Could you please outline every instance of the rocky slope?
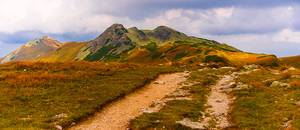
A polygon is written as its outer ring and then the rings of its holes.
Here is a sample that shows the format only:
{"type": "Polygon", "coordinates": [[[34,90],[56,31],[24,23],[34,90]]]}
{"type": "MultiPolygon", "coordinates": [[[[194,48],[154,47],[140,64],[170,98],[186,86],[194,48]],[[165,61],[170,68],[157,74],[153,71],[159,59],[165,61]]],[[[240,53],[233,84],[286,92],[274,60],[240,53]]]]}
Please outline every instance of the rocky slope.
{"type": "Polygon", "coordinates": [[[48,53],[56,51],[61,45],[61,43],[56,40],[50,38],[46,36],[45,36],[40,39],[36,39],[28,42],[27,43],[16,50],[10,53],[4,57],[1,61],[1,63],[9,62],[14,61],[21,61],[34,60],[40,57],[42,57],[48,54],[48,53]]]}

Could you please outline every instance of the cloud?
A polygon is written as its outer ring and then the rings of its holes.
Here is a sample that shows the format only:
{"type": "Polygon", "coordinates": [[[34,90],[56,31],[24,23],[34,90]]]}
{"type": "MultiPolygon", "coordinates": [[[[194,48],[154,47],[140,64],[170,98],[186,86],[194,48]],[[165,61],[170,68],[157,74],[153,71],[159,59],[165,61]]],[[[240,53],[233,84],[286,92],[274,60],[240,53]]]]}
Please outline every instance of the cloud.
{"type": "MultiPolygon", "coordinates": [[[[126,0],[31,0],[0,0],[0,36],[1,46],[8,46],[8,43],[20,43],[45,35],[49,35],[63,41],[84,40],[88,40],[96,36],[113,23],[122,23],[127,27],[136,26],[140,28],[152,29],[160,25],[166,25],[188,34],[200,37],[205,37],[231,43],[239,48],[249,51],[270,53],[286,46],[294,46],[300,42],[299,36],[300,22],[298,18],[300,15],[300,8],[299,3],[292,0],[261,0],[257,1],[249,0],[227,0],[225,1],[215,0],[126,0]],[[259,48],[256,46],[263,46],[259,48]]],[[[283,52],[277,51],[275,53],[281,55],[283,52]]],[[[1,48],[0,52],[7,51],[1,48]]]]}
{"type": "Polygon", "coordinates": [[[295,17],[297,12],[293,8],[300,8],[297,6],[280,6],[282,7],[266,8],[261,9],[251,8],[225,7],[220,8],[202,9],[172,9],[167,11],[159,16],[150,18],[146,18],[145,23],[146,26],[168,25],[185,31],[190,33],[194,35],[205,34],[231,34],[238,33],[236,34],[245,33],[265,33],[277,31],[283,28],[288,28],[300,23],[294,22],[297,17],[295,17]]]}
{"type": "Polygon", "coordinates": [[[80,32],[84,33],[91,32],[98,32],[102,29],[117,21],[121,22],[128,23],[128,19],[127,16],[118,16],[110,15],[111,12],[112,14],[118,7],[125,8],[121,5],[128,5],[126,4],[121,4],[129,1],[120,0],[119,3],[114,6],[111,6],[116,2],[105,2],[94,0],[84,0],[86,1],[78,0],[21,0],[23,1],[15,0],[0,0],[0,32],[15,33],[21,31],[40,31],[46,33],[55,33],[76,32],[80,32]]]}
{"type": "Polygon", "coordinates": [[[248,34],[242,34],[220,35],[205,35],[204,37],[217,40],[218,41],[231,45],[240,49],[244,51],[251,52],[260,53],[275,54],[278,56],[288,56],[299,55],[300,49],[300,40],[299,35],[300,37],[300,32],[296,32],[292,30],[288,29],[282,29],[284,30],[280,30],[277,32],[273,32],[261,34],[254,34],[256,33],[248,34]]]}
{"type": "MultiPolygon", "coordinates": [[[[276,31],[283,28],[288,28],[300,23],[295,21],[299,8],[297,4],[271,7],[261,8],[246,8],[238,6],[234,6],[232,3],[239,5],[239,2],[231,2],[232,6],[205,8],[187,8],[190,6],[183,6],[180,9],[180,4],[185,3],[181,0],[169,0],[163,1],[155,0],[151,1],[129,0],[106,0],[102,1],[94,0],[44,0],[0,0],[0,32],[9,33],[14,33],[22,31],[37,31],[45,33],[58,33],[60,34],[73,32],[74,33],[83,33],[100,32],[113,23],[122,23],[128,26],[138,26],[142,28],[152,28],[159,25],[168,25],[173,27],[195,35],[204,34],[246,33],[253,32],[259,32],[276,31]],[[148,15],[151,9],[156,9],[155,5],[162,6],[168,4],[175,8],[169,8],[165,7],[155,11],[151,10],[152,15],[148,15]],[[137,19],[130,14],[136,12],[140,12],[143,18],[137,19]]],[[[205,0],[199,3],[209,6],[210,1],[205,0]]],[[[195,0],[188,0],[188,3],[195,3],[195,0]]],[[[229,2],[221,2],[224,5],[229,2]]]]}
{"type": "Polygon", "coordinates": [[[288,28],[286,29],[284,29],[277,34],[273,37],[273,40],[280,42],[293,43],[300,43],[300,32],[295,31],[288,28]]]}

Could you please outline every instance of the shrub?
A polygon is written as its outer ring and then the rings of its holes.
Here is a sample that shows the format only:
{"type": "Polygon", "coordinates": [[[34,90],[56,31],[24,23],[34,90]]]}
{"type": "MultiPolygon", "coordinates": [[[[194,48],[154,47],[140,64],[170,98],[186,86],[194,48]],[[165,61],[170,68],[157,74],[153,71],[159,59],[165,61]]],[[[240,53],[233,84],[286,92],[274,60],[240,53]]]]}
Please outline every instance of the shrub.
{"type": "Polygon", "coordinates": [[[153,52],[157,50],[157,44],[155,42],[151,42],[147,44],[148,45],[142,46],[151,52],[153,52]]]}
{"type": "Polygon", "coordinates": [[[203,62],[214,62],[219,63],[217,62],[225,63],[228,61],[224,58],[216,55],[209,55],[204,58],[203,62]]]}

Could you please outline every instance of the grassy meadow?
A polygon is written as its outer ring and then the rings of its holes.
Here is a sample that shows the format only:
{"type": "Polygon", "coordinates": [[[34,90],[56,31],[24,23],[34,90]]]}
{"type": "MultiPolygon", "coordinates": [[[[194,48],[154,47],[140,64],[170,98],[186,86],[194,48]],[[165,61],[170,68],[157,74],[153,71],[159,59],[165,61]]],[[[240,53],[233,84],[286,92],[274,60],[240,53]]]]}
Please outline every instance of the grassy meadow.
{"type": "Polygon", "coordinates": [[[51,63],[45,63],[39,62],[35,63],[29,62],[18,62],[14,63],[9,63],[0,65],[0,129],[54,129],[54,125],[68,126],[74,122],[77,122],[92,114],[102,106],[133,91],[138,87],[142,87],[161,73],[164,73],[176,71],[177,70],[171,67],[151,66],[131,64],[110,63],[88,62],[51,63]]]}

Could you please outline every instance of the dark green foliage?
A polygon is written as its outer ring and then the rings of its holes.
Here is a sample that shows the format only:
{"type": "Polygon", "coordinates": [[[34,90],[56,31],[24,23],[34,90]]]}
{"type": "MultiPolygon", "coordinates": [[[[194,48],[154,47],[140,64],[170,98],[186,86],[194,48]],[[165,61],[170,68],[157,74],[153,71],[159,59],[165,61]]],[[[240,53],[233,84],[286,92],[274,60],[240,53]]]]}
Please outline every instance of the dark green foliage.
{"type": "Polygon", "coordinates": [[[158,46],[157,45],[155,42],[150,42],[146,45],[142,47],[146,48],[148,51],[152,52],[157,51],[158,46]]]}
{"type": "Polygon", "coordinates": [[[203,61],[204,62],[214,62],[219,63],[217,62],[225,63],[226,61],[226,59],[225,58],[214,55],[209,55],[205,57],[203,61]]]}
{"type": "Polygon", "coordinates": [[[85,59],[85,60],[90,61],[95,61],[99,60],[103,58],[113,49],[114,49],[114,46],[112,45],[107,45],[109,46],[105,46],[99,49],[99,50],[92,54],[89,54],[85,59]]]}
{"type": "Polygon", "coordinates": [[[188,52],[184,51],[182,52],[180,52],[175,55],[175,60],[178,60],[186,56],[187,54],[188,56],[188,52]]]}
{"type": "Polygon", "coordinates": [[[162,54],[162,53],[158,51],[158,45],[154,42],[149,42],[147,45],[143,46],[143,47],[147,49],[150,53],[151,58],[154,59],[161,58],[162,54]]]}

